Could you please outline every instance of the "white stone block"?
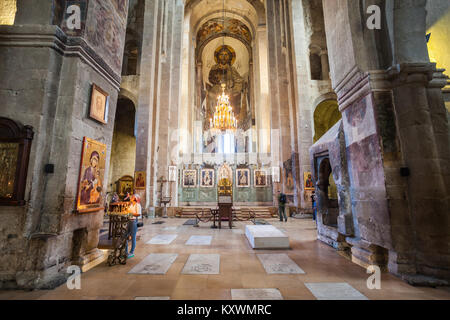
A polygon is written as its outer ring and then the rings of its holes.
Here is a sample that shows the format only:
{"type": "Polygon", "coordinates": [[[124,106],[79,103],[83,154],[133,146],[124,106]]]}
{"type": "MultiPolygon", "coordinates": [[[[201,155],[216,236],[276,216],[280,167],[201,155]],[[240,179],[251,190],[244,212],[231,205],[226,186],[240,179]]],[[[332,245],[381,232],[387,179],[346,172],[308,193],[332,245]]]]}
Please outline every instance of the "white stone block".
{"type": "Polygon", "coordinates": [[[245,234],[249,242],[253,249],[290,249],[289,237],[278,229],[271,225],[247,225],[245,234]]]}

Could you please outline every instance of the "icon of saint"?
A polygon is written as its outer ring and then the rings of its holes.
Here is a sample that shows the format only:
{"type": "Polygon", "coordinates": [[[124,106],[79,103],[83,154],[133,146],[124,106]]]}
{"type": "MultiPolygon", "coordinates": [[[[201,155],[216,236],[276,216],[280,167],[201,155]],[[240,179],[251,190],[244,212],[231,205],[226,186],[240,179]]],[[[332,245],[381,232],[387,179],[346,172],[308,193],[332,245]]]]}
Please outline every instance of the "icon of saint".
{"type": "Polygon", "coordinates": [[[100,198],[102,190],[102,184],[100,175],[100,171],[98,167],[100,158],[98,151],[92,151],[90,158],[90,165],[85,171],[81,183],[81,190],[80,203],[85,205],[88,204],[95,204],[100,202],[100,198]]]}

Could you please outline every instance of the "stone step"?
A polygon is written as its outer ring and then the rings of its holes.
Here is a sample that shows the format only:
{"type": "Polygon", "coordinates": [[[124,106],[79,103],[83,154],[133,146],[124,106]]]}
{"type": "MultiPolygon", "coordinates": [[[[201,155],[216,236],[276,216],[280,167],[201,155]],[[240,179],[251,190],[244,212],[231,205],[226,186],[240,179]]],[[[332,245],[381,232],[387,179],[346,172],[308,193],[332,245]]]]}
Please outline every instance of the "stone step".
{"type": "MultiPolygon", "coordinates": [[[[271,208],[267,207],[251,208],[237,208],[236,213],[236,217],[240,219],[249,217],[249,211],[255,214],[255,218],[260,219],[268,219],[273,218],[278,216],[275,211],[271,208]]],[[[177,210],[176,217],[183,218],[195,218],[197,213],[203,211],[207,212],[210,208],[191,207],[185,208],[181,208],[181,210],[177,210]]]]}

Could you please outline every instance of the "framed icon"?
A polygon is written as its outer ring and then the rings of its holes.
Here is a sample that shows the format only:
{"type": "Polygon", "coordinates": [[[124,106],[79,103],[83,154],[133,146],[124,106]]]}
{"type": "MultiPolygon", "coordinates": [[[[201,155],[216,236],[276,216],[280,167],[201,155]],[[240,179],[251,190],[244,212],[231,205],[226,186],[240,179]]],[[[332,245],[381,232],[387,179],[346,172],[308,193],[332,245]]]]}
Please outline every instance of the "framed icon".
{"type": "Polygon", "coordinates": [[[257,187],[265,187],[268,185],[267,178],[267,172],[264,170],[263,170],[257,169],[259,170],[254,170],[254,186],[257,187]]]}
{"type": "Polygon", "coordinates": [[[183,187],[186,188],[195,188],[197,185],[197,170],[183,170],[183,187]]]}
{"type": "Polygon", "coordinates": [[[92,88],[91,102],[90,106],[89,117],[106,125],[108,116],[109,102],[109,95],[97,85],[93,83],[92,88]]]}
{"type": "Polygon", "coordinates": [[[312,174],[311,172],[304,172],[304,190],[315,190],[314,181],[313,183],[312,174]]]}
{"type": "Polygon", "coordinates": [[[215,173],[213,169],[202,169],[201,171],[200,186],[204,188],[213,188],[215,185],[215,173]]]}
{"type": "Polygon", "coordinates": [[[97,141],[84,137],[82,150],[78,186],[77,203],[76,210],[79,212],[91,212],[98,211],[104,208],[103,203],[104,189],[103,184],[105,171],[106,155],[107,146],[97,141]]]}
{"type": "Polygon", "coordinates": [[[236,169],[236,186],[239,188],[250,187],[250,170],[248,169],[236,169]]]}
{"type": "Polygon", "coordinates": [[[146,188],[146,172],[144,171],[139,171],[135,172],[135,180],[134,185],[135,189],[137,189],[141,190],[146,188]]]}

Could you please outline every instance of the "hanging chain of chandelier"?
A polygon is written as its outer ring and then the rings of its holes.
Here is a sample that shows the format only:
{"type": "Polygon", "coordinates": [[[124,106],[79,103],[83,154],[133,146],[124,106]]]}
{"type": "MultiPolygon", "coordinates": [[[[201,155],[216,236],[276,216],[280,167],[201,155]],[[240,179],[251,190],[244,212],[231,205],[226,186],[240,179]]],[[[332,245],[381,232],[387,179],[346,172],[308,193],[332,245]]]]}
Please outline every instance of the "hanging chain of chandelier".
{"type": "MultiPolygon", "coordinates": [[[[221,84],[222,90],[222,94],[218,98],[218,99],[214,114],[214,119],[210,118],[210,128],[212,133],[234,132],[237,128],[237,119],[236,119],[229,100],[229,96],[225,94],[226,85],[225,81],[221,84]]],[[[225,1],[223,1],[223,28],[225,31],[225,1]]],[[[223,47],[225,47],[225,34],[223,40],[223,47]]],[[[223,78],[225,80],[225,73],[223,78]]]]}

